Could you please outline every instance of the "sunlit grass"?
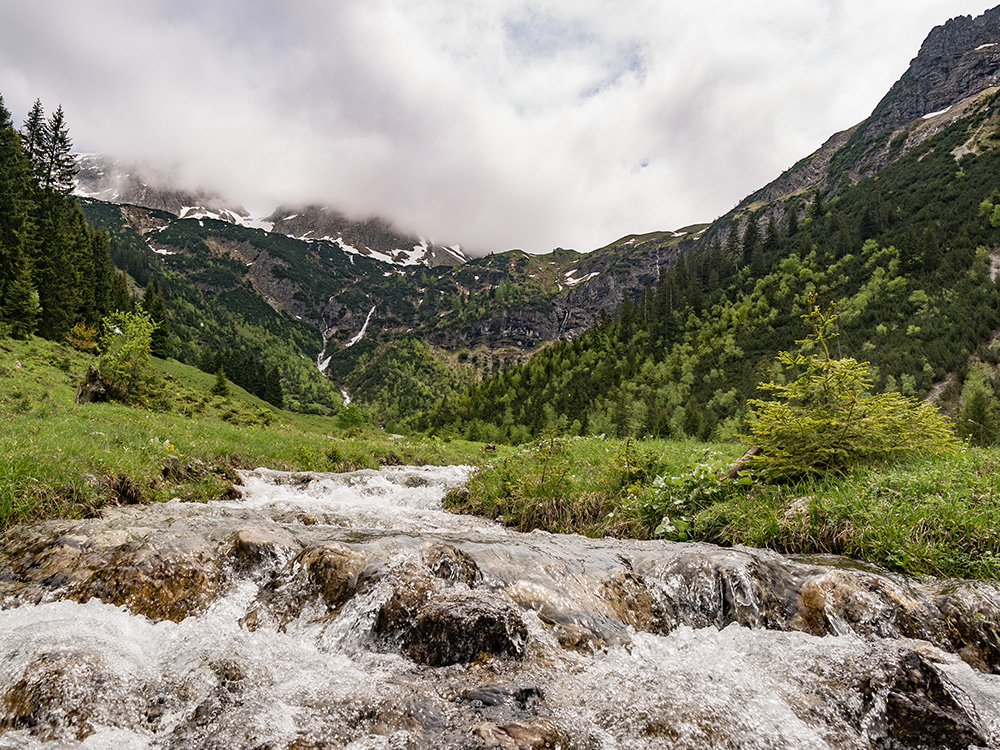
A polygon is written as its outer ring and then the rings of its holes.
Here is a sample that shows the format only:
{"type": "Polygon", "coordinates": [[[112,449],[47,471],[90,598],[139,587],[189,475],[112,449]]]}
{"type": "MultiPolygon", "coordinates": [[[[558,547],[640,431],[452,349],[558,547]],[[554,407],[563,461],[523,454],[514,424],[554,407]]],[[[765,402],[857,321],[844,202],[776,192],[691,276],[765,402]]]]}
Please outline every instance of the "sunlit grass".
{"type": "Polygon", "coordinates": [[[156,411],[108,403],[75,405],[76,386],[94,359],[63,345],[32,338],[28,342],[0,340],[0,525],[38,517],[88,515],[106,504],[121,501],[113,489],[118,476],[133,480],[146,502],[179,498],[202,501],[222,495],[233,482],[233,468],[265,467],[289,470],[346,471],[395,464],[453,464],[481,461],[481,445],[467,442],[394,438],[371,426],[344,432],[333,418],[295,414],[272,407],[233,385],[230,399],[210,395],[215,377],[173,361],[155,360],[164,381],[164,410],[156,411]],[[167,465],[195,467],[186,477],[163,475],[167,465]]]}

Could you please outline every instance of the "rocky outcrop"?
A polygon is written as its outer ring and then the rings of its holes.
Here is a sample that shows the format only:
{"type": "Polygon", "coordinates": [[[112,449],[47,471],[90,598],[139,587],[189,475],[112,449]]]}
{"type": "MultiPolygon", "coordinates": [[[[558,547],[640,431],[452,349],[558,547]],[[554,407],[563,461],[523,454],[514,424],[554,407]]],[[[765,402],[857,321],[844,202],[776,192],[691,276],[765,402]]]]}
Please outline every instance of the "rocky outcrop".
{"type": "Polygon", "coordinates": [[[961,16],[953,19],[931,31],[907,70],[876,107],[864,126],[864,131],[870,133],[887,129],[894,130],[928,114],[946,109],[973,94],[1000,82],[1000,8],[994,8],[977,17],[961,16]]]}

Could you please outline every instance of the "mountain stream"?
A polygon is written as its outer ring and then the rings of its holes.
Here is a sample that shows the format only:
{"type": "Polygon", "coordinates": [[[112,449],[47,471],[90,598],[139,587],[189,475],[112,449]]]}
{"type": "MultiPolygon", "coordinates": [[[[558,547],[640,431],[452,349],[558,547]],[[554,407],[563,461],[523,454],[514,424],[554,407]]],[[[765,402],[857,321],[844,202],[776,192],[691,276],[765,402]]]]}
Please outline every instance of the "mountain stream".
{"type": "Polygon", "coordinates": [[[839,559],[794,559],[759,550],[514,532],[490,521],[441,511],[442,494],[468,476],[465,467],[395,467],[341,475],[247,471],[241,497],[229,501],[116,507],[97,519],[46,522],[12,528],[0,540],[0,748],[72,748],[246,750],[555,748],[582,750],[669,748],[1000,748],[1000,588],[996,584],[905,579],[839,559]]]}

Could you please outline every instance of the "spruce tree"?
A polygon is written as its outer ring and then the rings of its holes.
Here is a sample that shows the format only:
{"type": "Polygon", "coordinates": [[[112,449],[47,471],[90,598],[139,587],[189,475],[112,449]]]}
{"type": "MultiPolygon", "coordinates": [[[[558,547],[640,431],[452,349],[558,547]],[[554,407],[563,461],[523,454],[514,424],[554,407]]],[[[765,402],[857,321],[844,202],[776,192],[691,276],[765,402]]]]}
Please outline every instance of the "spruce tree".
{"type": "Polygon", "coordinates": [[[22,127],[22,133],[24,149],[36,182],[41,184],[44,176],[44,157],[46,137],[46,125],[43,108],[40,100],[36,99],[22,127]]]}
{"type": "Polygon", "coordinates": [[[72,193],[78,169],[72,150],[72,141],[69,134],[61,104],[45,125],[43,147],[43,179],[41,185],[44,190],[66,196],[72,193]]]}
{"type": "Polygon", "coordinates": [[[0,317],[9,324],[11,335],[16,338],[27,338],[35,332],[42,311],[39,299],[39,295],[32,282],[27,260],[22,259],[16,270],[13,278],[7,286],[7,293],[0,309],[0,317]]]}
{"type": "Polygon", "coordinates": [[[142,307],[149,315],[151,319],[156,325],[152,335],[151,344],[151,355],[161,358],[168,358],[171,354],[171,347],[169,326],[167,318],[165,301],[163,296],[151,282],[146,288],[142,301],[142,307]]]}
{"type": "Polygon", "coordinates": [[[5,302],[8,287],[21,270],[22,261],[26,261],[32,238],[32,227],[31,214],[33,207],[30,169],[18,135],[12,124],[9,113],[0,96],[0,307],[5,302]]]}

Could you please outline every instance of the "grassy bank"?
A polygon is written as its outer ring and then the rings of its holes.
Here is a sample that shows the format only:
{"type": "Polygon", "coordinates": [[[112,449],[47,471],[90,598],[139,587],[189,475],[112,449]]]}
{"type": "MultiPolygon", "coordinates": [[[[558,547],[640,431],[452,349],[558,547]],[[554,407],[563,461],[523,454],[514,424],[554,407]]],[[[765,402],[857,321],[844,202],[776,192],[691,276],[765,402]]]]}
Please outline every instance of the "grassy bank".
{"type": "Polygon", "coordinates": [[[90,515],[109,503],[160,501],[176,497],[201,501],[226,494],[236,477],[233,469],[263,466],[277,469],[343,471],[393,464],[445,464],[477,462],[483,455],[479,444],[395,438],[371,427],[340,428],[336,419],[298,414],[276,409],[233,385],[228,399],[210,395],[215,377],[173,361],[154,361],[163,384],[163,410],[152,411],[110,403],[75,405],[76,386],[94,359],[67,346],[38,339],[0,341],[0,527],[31,518],[90,515]]]}
{"type": "Polygon", "coordinates": [[[445,501],[453,510],[499,518],[515,528],[642,538],[660,538],[758,546],[798,554],[836,553],[911,574],[1000,580],[1000,451],[965,449],[954,454],[859,469],[842,476],[779,485],[748,481],[719,481],[718,471],[728,466],[742,451],[742,446],[658,441],[626,442],[587,438],[543,441],[480,467],[465,489],[452,492],[445,501]]]}

